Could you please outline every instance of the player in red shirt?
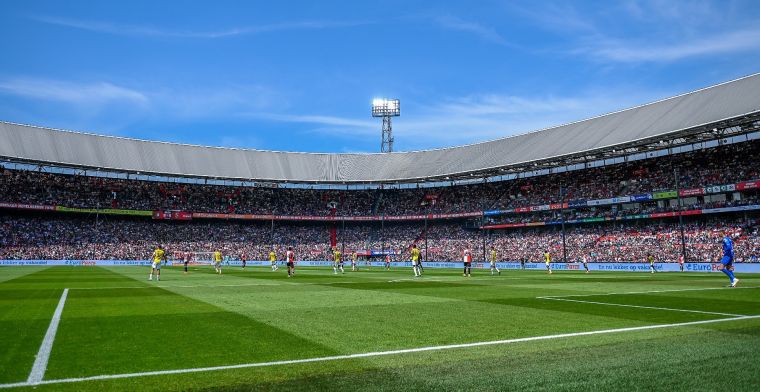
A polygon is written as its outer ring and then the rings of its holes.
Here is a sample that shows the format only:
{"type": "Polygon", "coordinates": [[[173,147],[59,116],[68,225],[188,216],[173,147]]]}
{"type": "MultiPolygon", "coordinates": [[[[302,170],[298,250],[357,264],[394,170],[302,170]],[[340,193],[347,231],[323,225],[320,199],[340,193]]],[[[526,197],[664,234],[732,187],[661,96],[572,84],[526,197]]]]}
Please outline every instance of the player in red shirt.
{"type": "Polygon", "coordinates": [[[463,259],[464,267],[464,271],[463,276],[468,277],[472,276],[471,275],[471,264],[472,260],[471,255],[469,249],[468,249],[464,251],[463,259]]]}
{"type": "Polygon", "coordinates": [[[183,256],[184,272],[186,275],[188,271],[188,265],[192,258],[192,252],[184,252],[183,256]]]}
{"type": "Polygon", "coordinates": [[[295,272],[295,256],[292,247],[288,247],[288,251],[286,253],[286,260],[288,272],[288,277],[294,276],[295,272]]]}

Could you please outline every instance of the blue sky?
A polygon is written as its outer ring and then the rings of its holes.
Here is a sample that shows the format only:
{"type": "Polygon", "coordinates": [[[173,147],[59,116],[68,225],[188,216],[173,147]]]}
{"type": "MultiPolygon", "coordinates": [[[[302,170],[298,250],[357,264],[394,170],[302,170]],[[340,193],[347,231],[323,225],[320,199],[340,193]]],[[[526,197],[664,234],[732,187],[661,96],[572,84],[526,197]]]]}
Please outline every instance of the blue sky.
{"type": "Polygon", "coordinates": [[[368,115],[373,97],[393,97],[401,99],[402,116],[393,122],[397,150],[417,150],[483,141],[578,120],[760,72],[760,1],[678,1],[674,0],[565,2],[561,1],[280,1],[0,1],[0,120],[115,135],[198,144],[300,151],[379,152],[380,122],[368,115]]]}

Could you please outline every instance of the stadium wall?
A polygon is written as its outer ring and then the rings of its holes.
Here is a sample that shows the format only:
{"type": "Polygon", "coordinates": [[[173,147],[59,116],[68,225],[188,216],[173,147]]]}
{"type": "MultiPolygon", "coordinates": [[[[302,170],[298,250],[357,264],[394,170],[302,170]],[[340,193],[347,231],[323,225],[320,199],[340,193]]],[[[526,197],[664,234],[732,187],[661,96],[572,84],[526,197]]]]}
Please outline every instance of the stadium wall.
{"type": "MultiPolygon", "coordinates": [[[[141,266],[148,267],[152,263],[147,260],[0,260],[0,266],[141,266]]],[[[614,262],[616,263],[588,263],[589,271],[638,272],[650,272],[648,263],[614,262]]],[[[695,263],[685,263],[685,272],[719,272],[717,263],[695,263]]],[[[734,263],[736,273],[760,273],[760,263],[734,263]]],[[[463,268],[462,262],[440,262],[432,261],[423,263],[424,268],[463,268]]],[[[583,266],[578,263],[552,263],[552,269],[556,271],[570,270],[583,271],[583,266]]],[[[329,267],[333,266],[333,261],[299,261],[296,266],[305,267],[329,267]]],[[[678,263],[655,263],[655,268],[661,272],[680,272],[678,263]]],[[[498,268],[508,270],[518,270],[522,268],[520,262],[496,262],[498,268]]],[[[545,263],[525,263],[525,270],[545,270],[545,263]]],[[[270,261],[247,261],[247,267],[262,267],[271,265],[270,261]]],[[[490,269],[489,263],[473,262],[473,269],[490,269]]],[[[411,268],[411,262],[391,262],[393,268],[407,267],[411,268]]],[[[238,261],[223,262],[223,266],[239,267],[243,264],[238,261]]],[[[371,267],[385,267],[385,262],[370,262],[371,267]]],[[[168,262],[167,266],[183,266],[181,262],[168,262]]],[[[367,262],[361,261],[357,264],[361,267],[367,267],[367,262]]],[[[193,261],[190,265],[205,265],[193,261]]],[[[350,266],[350,262],[345,262],[344,266],[350,266]]]]}

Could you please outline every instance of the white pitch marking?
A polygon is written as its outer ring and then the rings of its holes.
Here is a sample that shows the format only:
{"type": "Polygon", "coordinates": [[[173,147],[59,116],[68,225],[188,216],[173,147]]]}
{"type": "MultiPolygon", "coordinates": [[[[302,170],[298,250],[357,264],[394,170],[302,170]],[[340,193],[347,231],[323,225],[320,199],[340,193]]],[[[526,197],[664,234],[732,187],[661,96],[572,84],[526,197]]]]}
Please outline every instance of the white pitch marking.
{"type": "Polygon", "coordinates": [[[721,290],[752,289],[756,289],[760,287],[709,287],[707,288],[672,289],[646,291],[626,292],[621,292],[589,294],[574,294],[570,295],[548,296],[541,296],[535,298],[544,299],[564,298],[573,297],[581,297],[604,296],[620,295],[639,294],[650,294],[657,293],[678,292],[697,291],[716,290],[721,290]]]}
{"type": "Polygon", "coordinates": [[[44,376],[50,355],[61,316],[68,293],[69,289],[65,288],[61,296],[38,352],[34,363],[28,378],[26,383],[30,385],[35,385],[41,382],[44,376]]]}
{"type": "MultiPolygon", "coordinates": [[[[707,320],[669,324],[665,324],[590,331],[500,340],[424,347],[376,352],[372,352],[302,359],[219,366],[132,373],[92,376],[86,377],[51,380],[44,380],[35,385],[46,384],[74,383],[89,381],[131,378],[150,376],[191,373],[272,366],[362,358],[421,352],[436,351],[473,347],[498,345],[584,336],[615,333],[689,326],[760,318],[760,315],[754,315],[719,319],[707,320]]],[[[30,386],[29,381],[9,384],[0,384],[0,389],[30,386]]]]}
{"type": "Polygon", "coordinates": [[[568,299],[562,298],[556,298],[538,297],[541,299],[559,301],[582,303],[613,306],[660,310],[705,314],[726,316],[737,317],[745,317],[745,315],[732,314],[726,313],[715,312],[694,310],[682,309],[659,307],[647,306],[611,303],[591,301],[579,300],[568,299]]]}

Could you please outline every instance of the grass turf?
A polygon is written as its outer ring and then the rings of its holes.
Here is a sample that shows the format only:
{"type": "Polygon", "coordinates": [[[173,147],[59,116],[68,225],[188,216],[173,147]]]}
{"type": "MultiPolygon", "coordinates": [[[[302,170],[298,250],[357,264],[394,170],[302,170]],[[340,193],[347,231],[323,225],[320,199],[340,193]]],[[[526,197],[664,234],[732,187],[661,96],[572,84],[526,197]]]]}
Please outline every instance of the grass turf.
{"type": "MultiPolygon", "coordinates": [[[[148,282],[145,267],[0,267],[0,383],[25,382],[63,289],[70,289],[45,375],[45,380],[275,361],[642,326],[729,318],[724,315],[645,308],[638,306],[748,315],[760,315],[760,280],[760,276],[741,275],[743,289],[719,289],[728,282],[722,274],[601,272],[589,274],[563,270],[550,276],[536,271],[505,271],[498,277],[479,270],[472,278],[463,278],[458,270],[427,269],[425,278],[415,280],[408,269],[386,272],[378,269],[334,276],[329,269],[302,269],[290,280],[282,269],[272,273],[267,267],[227,268],[220,277],[207,268],[196,268],[187,275],[178,269],[164,268],[162,282],[148,282]],[[565,298],[626,306],[559,301],[538,297],[591,295],[565,298]]],[[[760,380],[760,318],[727,322],[435,351],[274,366],[42,385],[34,390],[442,390],[757,390],[760,380]]]]}

